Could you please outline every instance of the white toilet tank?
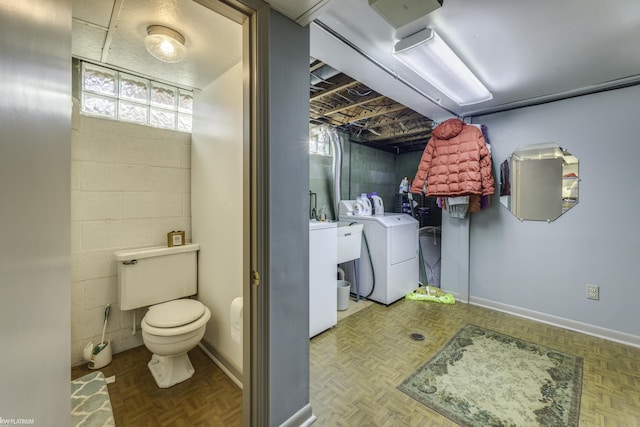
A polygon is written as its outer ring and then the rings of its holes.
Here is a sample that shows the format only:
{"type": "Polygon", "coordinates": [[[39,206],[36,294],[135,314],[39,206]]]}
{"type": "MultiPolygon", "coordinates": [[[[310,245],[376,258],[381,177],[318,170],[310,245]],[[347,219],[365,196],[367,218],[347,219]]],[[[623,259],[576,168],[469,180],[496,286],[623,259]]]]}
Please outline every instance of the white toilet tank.
{"type": "Polygon", "coordinates": [[[199,244],[187,244],[181,246],[144,248],[132,250],[119,251],[115,253],[118,266],[118,282],[119,304],[121,310],[130,310],[197,294],[197,253],[199,249],[199,244]]]}

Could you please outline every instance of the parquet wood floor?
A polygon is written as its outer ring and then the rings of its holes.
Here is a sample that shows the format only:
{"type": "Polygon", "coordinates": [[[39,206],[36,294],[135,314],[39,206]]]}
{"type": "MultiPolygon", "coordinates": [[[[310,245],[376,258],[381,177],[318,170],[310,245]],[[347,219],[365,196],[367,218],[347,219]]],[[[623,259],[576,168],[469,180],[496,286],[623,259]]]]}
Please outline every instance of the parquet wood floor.
{"type": "MultiPolygon", "coordinates": [[[[640,426],[640,349],[623,345],[467,304],[443,305],[434,303],[403,300],[387,307],[375,303],[340,321],[336,327],[313,338],[310,343],[310,400],[317,419],[313,426],[338,427],[356,427],[455,426],[452,422],[396,389],[401,382],[435,353],[464,323],[473,323],[510,335],[584,357],[584,375],[579,426],[606,426],[627,427],[640,426]],[[414,341],[408,335],[414,332],[425,334],[425,341],[414,341]]],[[[191,380],[168,389],[158,389],[146,365],[152,354],[143,346],[115,355],[110,365],[102,369],[105,376],[116,375],[116,382],[108,386],[116,422],[119,427],[141,426],[241,426],[242,392],[198,347],[189,353],[196,372],[191,380]]],[[[85,365],[72,368],[72,379],[91,372],[85,365]]]]}
{"type": "Polygon", "coordinates": [[[310,349],[310,398],[314,413],[318,419],[314,426],[341,427],[456,426],[453,422],[433,411],[395,388],[440,349],[463,324],[472,323],[549,347],[584,357],[583,388],[579,426],[640,427],[640,349],[631,347],[475,306],[465,304],[445,305],[428,302],[402,300],[388,307],[375,304],[344,319],[334,328],[313,338],[310,349]],[[414,341],[408,335],[414,332],[425,334],[425,341],[414,341]]]}
{"type": "MultiPolygon", "coordinates": [[[[169,426],[182,427],[206,427],[213,426],[227,427],[242,426],[242,390],[225,375],[206,355],[198,346],[188,353],[195,371],[193,377],[187,381],[166,389],[158,388],[147,366],[152,354],[142,346],[114,355],[111,364],[101,369],[106,377],[115,375],[116,382],[107,385],[117,427],[139,426],[144,427],[169,426]]],[[[72,368],[71,378],[74,379],[93,371],[86,364],[72,368]]]]}

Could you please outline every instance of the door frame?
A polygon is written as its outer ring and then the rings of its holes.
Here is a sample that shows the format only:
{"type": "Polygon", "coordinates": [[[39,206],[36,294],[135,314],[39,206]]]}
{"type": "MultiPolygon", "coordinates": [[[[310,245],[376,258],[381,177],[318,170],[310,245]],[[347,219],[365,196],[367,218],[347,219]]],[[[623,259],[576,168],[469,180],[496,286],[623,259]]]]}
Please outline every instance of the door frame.
{"type": "Polygon", "coordinates": [[[268,62],[269,6],[263,0],[194,0],[204,6],[242,25],[243,42],[243,181],[241,186],[243,194],[243,298],[244,302],[243,319],[243,399],[242,410],[243,426],[258,426],[269,419],[268,391],[269,379],[268,350],[269,336],[268,322],[267,287],[259,285],[267,280],[269,260],[267,251],[269,239],[268,228],[269,219],[268,194],[268,62]]]}

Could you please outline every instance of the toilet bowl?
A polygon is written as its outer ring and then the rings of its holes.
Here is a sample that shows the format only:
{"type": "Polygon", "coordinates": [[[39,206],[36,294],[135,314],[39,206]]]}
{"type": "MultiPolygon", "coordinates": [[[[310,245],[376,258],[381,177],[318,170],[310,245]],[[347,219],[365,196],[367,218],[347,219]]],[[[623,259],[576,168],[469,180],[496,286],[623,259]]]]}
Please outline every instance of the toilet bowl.
{"type": "Polygon", "coordinates": [[[191,299],[179,299],[151,306],[141,322],[142,336],[144,344],[153,354],[148,366],[157,383],[160,388],[168,388],[193,376],[194,370],[187,353],[199,343],[204,334],[207,322],[211,316],[210,310],[198,301],[191,299]]]}
{"type": "Polygon", "coordinates": [[[115,252],[118,265],[118,292],[120,309],[124,311],[145,307],[150,307],[141,322],[142,338],[145,345],[153,354],[148,366],[159,388],[167,388],[192,377],[194,370],[187,353],[195,347],[204,336],[206,325],[211,317],[211,311],[197,300],[188,298],[197,295],[197,252],[200,246],[194,243],[175,247],[155,247],[115,252]]]}

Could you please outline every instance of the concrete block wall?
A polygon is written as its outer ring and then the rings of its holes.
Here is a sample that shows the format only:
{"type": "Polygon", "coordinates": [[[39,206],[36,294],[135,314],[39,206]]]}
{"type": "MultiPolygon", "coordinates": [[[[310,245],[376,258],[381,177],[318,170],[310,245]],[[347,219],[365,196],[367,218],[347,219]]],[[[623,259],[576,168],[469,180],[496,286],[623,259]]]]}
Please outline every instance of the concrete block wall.
{"type": "Polygon", "coordinates": [[[423,153],[423,151],[415,151],[398,154],[397,159],[396,167],[397,165],[396,179],[399,185],[403,177],[407,177],[410,182],[414,179],[417,172],[419,163],[423,153]]]}
{"type": "MultiPolygon", "coordinates": [[[[392,213],[395,195],[398,190],[399,181],[396,182],[396,154],[369,147],[362,144],[350,143],[349,148],[345,150],[345,161],[342,166],[350,165],[351,169],[351,179],[349,187],[344,185],[348,182],[343,180],[343,184],[342,188],[343,196],[350,195],[350,199],[354,199],[362,193],[370,193],[375,191],[383,200],[385,211],[392,213]],[[350,154],[348,150],[352,150],[350,154]]],[[[343,176],[347,176],[348,172],[343,172],[343,176]]]]}
{"type": "MultiPolygon", "coordinates": [[[[118,307],[117,274],[114,252],[121,249],[167,245],[167,233],[173,230],[185,230],[187,242],[191,240],[190,199],[190,164],[191,134],[92,117],[79,114],[78,102],[74,100],[72,125],[71,232],[71,353],[73,366],[83,363],[82,350],[89,341],[100,342],[106,303],[112,306],[105,339],[111,340],[114,354],[143,344],[139,330],[132,336],[133,311],[121,312],[118,307]]],[[[147,309],[137,309],[136,324],[140,322],[147,309]]]]}

